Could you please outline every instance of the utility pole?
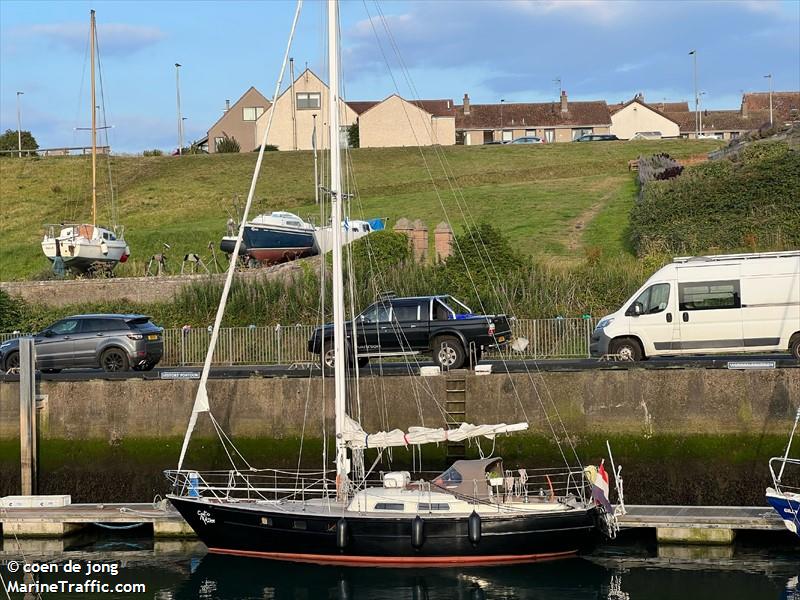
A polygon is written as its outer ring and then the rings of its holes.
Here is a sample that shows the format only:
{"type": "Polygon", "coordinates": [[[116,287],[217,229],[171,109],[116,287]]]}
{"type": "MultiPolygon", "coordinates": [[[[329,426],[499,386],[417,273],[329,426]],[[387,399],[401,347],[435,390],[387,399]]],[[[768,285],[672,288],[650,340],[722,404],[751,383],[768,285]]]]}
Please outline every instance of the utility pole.
{"type": "Polygon", "coordinates": [[[181,116],[180,94],[179,75],[179,70],[182,65],[176,62],[175,64],[176,72],[176,86],[177,108],[178,132],[179,141],[178,150],[178,154],[182,156],[183,140],[183,120],[181,116]]]}
{"type": "Polygon", "coordinates": [[[500,142],[504,142],[503,115],[503,108],[505,100],[501,98],[500,101],[500,134],[501,132],[500,142]]]}
{"type": "Polygon", "coordinates": [[[697,55],[696,50],[691,50],[689,55],[693,56],[694,71],[694,85],[695,107],[695,130],[696,138],[700,137],[699,136],[700,130],[699,99],[697,81],[697,55]]]}
{"type": "Polygon", "coordinates": [[[18,146],[19,158],[23,157],[22,156],[21,133],[21,119],[20,100],[20,96],[25,93],[21,91],[17,91],[17,109],[18,131],[18,146]]]}
{"type": "Polygon", "coordinates": [[[293,150],[298,150],[297,139],[296,105],[296,98],[294,82],[295,81],[294,68],[294,60],[290,56],[289,63],[290,67],[291,89],[291,97],[292,95],[291,104],[292,127],[293,139],[293,150]]]}
{"type": "Polygon", "coordinates": [[[702,102],[701,100],[702,96],[706,94],[706,92],[700,92],[698,96],[699,121],[699,128],[700,134],[701,136],[703,131],[702,116],[702,102]]]}
{"type": "Polygon", "coordinates": [[[768,74],[763,77],[770,79],[769,80],[769,103],[770,125],[772,128],[773,124],[773,91],[772,74],[768,74]]]}

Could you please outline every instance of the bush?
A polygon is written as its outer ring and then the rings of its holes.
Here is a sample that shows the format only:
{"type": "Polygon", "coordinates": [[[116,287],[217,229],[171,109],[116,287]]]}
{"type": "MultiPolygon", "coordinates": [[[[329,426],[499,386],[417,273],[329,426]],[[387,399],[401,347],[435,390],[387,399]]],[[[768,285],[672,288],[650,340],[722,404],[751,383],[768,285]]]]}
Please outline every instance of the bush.
{"type": "Polygon", "coordinates": [[[163,156],[163,151],[159,149],[153,149],[151,150],[147,150],[143,151],[143,156],[147,157],[162,156],[163,156]]]}
{"type": "MultiPolygon", "coordinates": [[[[278,151],[278,147],[277,145],[267,144],[265,147],[265,152],[274,151],[278,151]]],[[[253,151],[254,152],[259,152],[261,147],[259,144],[253,151]]]]}
{"type": "Polygon", "coordinates": [[[216,143],[216,153],[236,153],[240,152],[240,144],[235,139],[231,137],[227,134],[223,132],[223,139],[216,143]]]}

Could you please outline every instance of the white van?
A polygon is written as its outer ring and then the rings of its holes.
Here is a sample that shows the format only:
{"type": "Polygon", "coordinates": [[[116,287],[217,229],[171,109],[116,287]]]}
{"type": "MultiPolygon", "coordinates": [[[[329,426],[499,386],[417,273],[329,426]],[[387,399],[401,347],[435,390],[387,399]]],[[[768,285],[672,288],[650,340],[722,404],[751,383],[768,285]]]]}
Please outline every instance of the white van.
{"type": "Polygon", "coordinates": [[[658,271],[616,312],[603,318],[593,332],[590,349],[593,357],[614,354],[633,360],[641,360],[653,356],[671,356],[693,354],[789,351],[800,360],[800,251],[777,252],[676,258],[658,271]]]}

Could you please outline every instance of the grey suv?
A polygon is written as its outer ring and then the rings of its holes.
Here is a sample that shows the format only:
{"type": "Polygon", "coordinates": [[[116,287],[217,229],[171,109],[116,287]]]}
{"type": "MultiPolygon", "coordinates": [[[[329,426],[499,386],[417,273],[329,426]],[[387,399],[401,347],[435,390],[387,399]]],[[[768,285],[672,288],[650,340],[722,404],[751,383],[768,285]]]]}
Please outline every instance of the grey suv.
{"type": "MultiPolygon", "coordinates": [[[[150,370],[160,361],[163,351],[163,329],[153,324],[149,316],[134,314],[91,314],[66,317],[34,335],[34,341],[38,368],[45,372],[58,372],[64,368],[87,367],[102,368],[106,371],[150,370]]],[[[6,371],[19,365],[19,339],[14,339],[0,344],[0,366],[6,371]]]]}

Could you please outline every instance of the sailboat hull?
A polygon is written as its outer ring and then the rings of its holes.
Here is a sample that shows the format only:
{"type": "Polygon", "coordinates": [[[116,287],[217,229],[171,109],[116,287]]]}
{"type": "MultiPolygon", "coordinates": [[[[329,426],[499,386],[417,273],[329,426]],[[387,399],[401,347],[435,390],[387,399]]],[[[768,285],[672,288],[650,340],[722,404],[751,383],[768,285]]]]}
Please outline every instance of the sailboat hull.
{"type": "Polygon", "coordinates": [[[60,255],[65,265],[72,271],[78,273],[85,273],[99,267],[107,270],[112,269],[120,262],[124,262],[130,252],[128,245],[124,240],[116,240],[100,241],[92,239],[69,239],[45,238],[42,242],[42,249],[46,257],[51,261],[60,255]],[[56,251],[56,244],[61,247],[56,251]]]}
{"type": "Polygon", "coordinates": [[[767,492],[766,498],[768,502],[783,520],[788,530],[800,537],[800,495],[796,494],[785,494],[770,488],[767,492]]]}
{"type": "Polygon", "coordinates": [[[342,510],[341,506],[302,511],[288,509],[285,504],[275,506],[253,503],[221,504],[200,499],[168,496],[172,503],[212,552],[263,557],[280,560],[350,564],[440,565],[445,564],[496,564],[560,558],[590,549],[596,539],[596,513],[594,508],[544,514],[482,515],[480,539],[475,543],[470,542],[468,514],[449,517],[421,515],[423,535],[412,540],[415,516],[378,516],[342,510]],[[344,545],[338,523],[342,518],[347,525],[344,545]]]}

